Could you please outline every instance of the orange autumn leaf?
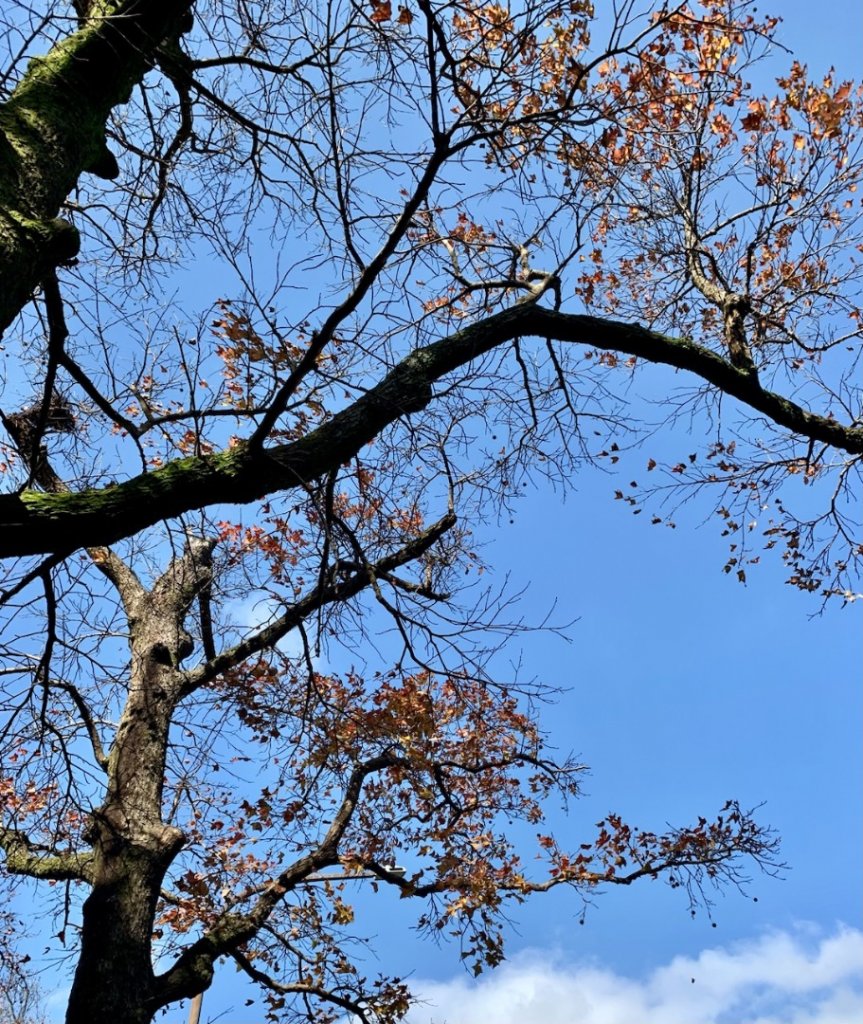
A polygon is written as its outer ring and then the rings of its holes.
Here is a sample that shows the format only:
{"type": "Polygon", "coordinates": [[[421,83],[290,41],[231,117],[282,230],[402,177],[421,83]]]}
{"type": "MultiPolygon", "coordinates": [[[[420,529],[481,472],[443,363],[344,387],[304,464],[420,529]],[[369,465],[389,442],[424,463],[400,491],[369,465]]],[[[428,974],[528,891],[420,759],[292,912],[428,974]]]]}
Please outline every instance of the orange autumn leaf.
{"type": "Polygon", "coordinates": [[[371,0],[372,13],[370,17],[372,22],[380,24],[391,20],[392,16],[392,6],[389,0],[371,0]]]}

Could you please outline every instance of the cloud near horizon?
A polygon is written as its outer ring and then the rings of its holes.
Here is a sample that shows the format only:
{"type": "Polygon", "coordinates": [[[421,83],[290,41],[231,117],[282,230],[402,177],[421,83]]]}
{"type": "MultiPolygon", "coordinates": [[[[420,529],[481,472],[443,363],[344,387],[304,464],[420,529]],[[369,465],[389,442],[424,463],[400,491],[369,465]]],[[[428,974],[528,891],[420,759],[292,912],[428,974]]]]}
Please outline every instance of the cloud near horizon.
{"type": "Polygon", "coordinates": [[[679,956],[641,978],[627,977],[594,962],[566,960],[563,956],[536,950],[522,952],[497,970],[474,981],[464,976],[444,983],[414,979],[412,987],[424,1002],[411,1011],[407,1024],[853,1024],[863,1020],[863,931],[840,925],[831,936],[802,925],[796,932],[772,931],[757,939],[705,950],[695,957],[679,956]]]}

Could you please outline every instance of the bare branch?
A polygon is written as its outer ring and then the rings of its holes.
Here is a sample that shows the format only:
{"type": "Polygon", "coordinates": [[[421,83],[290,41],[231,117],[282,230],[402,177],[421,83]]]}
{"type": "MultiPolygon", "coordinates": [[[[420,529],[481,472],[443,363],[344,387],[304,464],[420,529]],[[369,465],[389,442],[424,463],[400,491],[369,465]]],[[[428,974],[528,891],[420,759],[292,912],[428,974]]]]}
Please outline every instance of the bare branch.
{"type": "Polygon", "coordinates": [[[448,513],[394,553],[379,559],[371,569],[360,570],[346,579],[331,580],[317,586],[270,624],[198,668],[186,674],[180,696],[187,696],[231,668],[237,666],[254,654],[272,648],[293,629],[297,628],[318,609],[329,603],[346,601],[357,594],[367,586],[375,573],[387,573],[418,558],[456,524],[455,515],[448,513]]]}

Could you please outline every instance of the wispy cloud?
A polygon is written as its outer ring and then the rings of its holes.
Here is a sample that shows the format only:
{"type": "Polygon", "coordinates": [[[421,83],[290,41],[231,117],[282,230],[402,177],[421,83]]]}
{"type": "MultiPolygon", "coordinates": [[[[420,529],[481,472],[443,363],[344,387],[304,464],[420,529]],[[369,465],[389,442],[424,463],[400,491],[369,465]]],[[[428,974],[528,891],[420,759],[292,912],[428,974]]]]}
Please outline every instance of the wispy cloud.
{"type": "Polygon", "coordinates": [[[831,936],[803,927],[794,932],[771,932],[756,940],[705,950],[695,957],[679,956],[642,978],[630,978],[595,963],[567,961],[564,957],[538,951],[523,952],[497,971],[473,981],[461,977],[446,983],[416,980],[413,986],[425,1002],[411,1010],[409,1024],[658,1024],[852,1024],[863,1019],[863,931],[841,926],[831,936]]]}
{"type": "MultiPolygon", "coordinates": [[[[270,623],[284,611],[283,606],[273,598],[253,594],[227,602],[225,610],[228,618],[233,625],[246,633],[250,633],[270,623]]],[[[299,630],[292,630],[276,645],[289,657],[298,658],[304,655],[303,641],[299,630]]],[[[311,659],[315,670],[325,671],[323,660],[318,654],[311,659]]]]}

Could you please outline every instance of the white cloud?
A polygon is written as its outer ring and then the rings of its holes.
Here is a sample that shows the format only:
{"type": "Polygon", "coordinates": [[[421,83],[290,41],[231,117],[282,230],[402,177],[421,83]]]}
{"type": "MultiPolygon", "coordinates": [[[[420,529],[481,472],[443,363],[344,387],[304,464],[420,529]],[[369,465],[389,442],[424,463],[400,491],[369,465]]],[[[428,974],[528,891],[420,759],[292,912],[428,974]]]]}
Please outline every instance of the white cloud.
{"type": "MultiPolygon", "coordinates": [[[[240,598],[227,602],[225,606],[226,615],[233,625],[246,633],[250,633],[270,623],[284,611],[283,605],[272,597],[252,594],[246,597],[240,598]]],[[[305,654],[301,633],[296,629],[289,632],[278,644],[279,648],[291,658],[300,658],[305,654]]],[[[325,671],[320,656],[313,656],[312,663],[314,668],[319,671],[325,671]]]]}
{"type": "Polygon", "coordinates": [[[773,931],[754,941],[705,950],[695,957],[678,957],[642,978],[628,978],[593,963],[567,961],[560,956],[528,950],[476,982],[462,977],[445,983],[416,980],[412,986],[424,1003],[411,1011],[408,1024],[653,1024],[852,1024],[863,1019],[863,932],[842,926],[828,936],[802,928],[793,933],[773,931]]]}
{"type": "Polygon", "coordinates": [[[258,628],[270,622],[279,612],[279,604],[271,597],[257,592],[225,602],[225,614],[234,626],[250,631],[258,628]]]}

